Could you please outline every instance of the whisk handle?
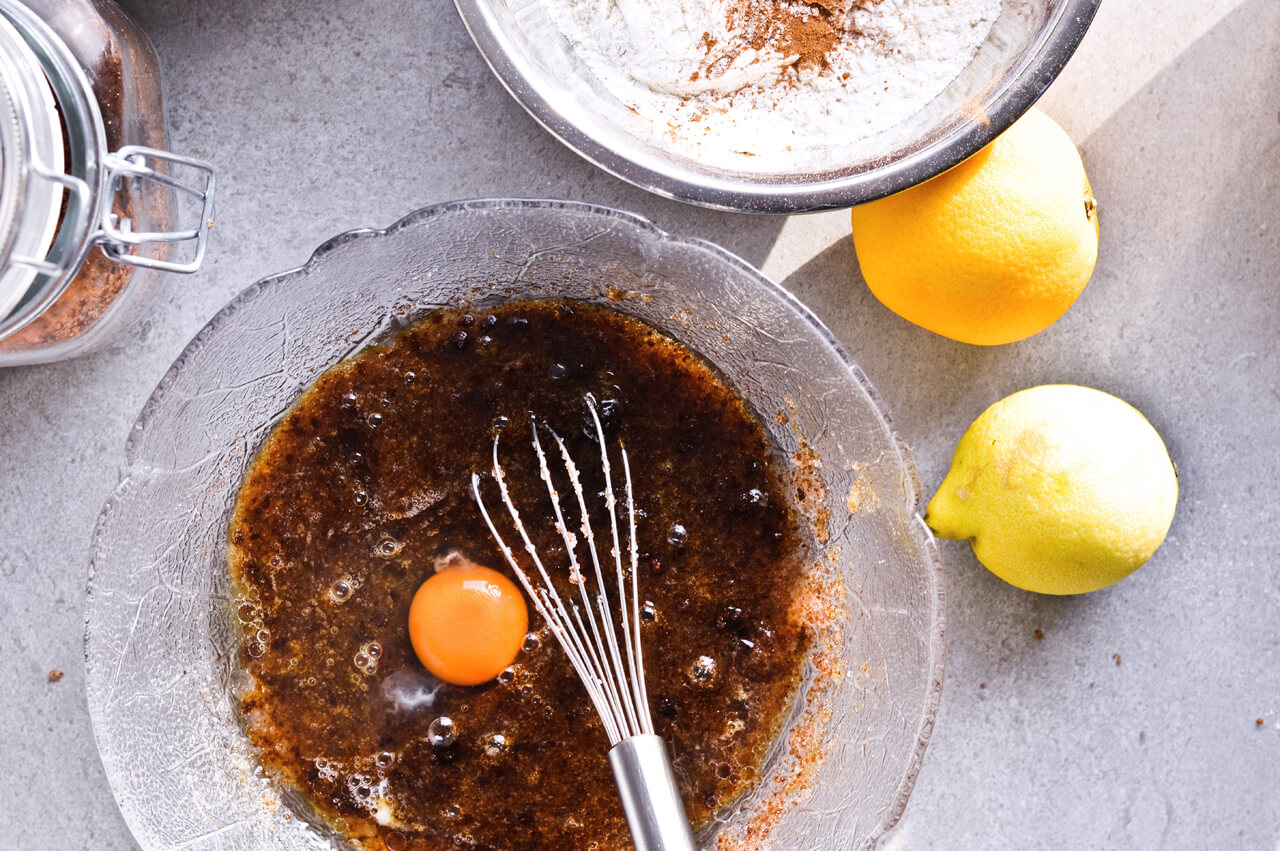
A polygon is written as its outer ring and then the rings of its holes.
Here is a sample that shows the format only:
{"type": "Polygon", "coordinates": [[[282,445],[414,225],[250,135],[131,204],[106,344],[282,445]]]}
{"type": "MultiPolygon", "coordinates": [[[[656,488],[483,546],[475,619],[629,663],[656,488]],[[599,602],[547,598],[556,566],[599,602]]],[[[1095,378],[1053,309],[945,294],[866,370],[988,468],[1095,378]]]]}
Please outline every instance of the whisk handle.
{"type": "Polygon", "coordinates": [[[659,735],[643,734],[625,739],[611,749],[607,755],[616,780],[628,825],[637,851],[695,851],[695,844],[664,741],[659,735]]]}

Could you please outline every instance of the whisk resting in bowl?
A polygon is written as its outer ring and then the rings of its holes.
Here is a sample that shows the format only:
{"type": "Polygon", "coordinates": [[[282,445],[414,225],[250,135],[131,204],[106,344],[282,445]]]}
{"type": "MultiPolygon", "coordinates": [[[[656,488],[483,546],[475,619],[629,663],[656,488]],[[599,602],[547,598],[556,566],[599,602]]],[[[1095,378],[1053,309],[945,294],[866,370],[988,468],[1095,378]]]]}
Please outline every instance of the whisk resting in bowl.
{"type": "Polygon", "coordinates": [[[513,548],[506,544],[485,505],[481,492],[481,475],[473,473],[472,490],[479,509],[498,547],[569,659],[596,709],[610,740],[609,760],[617,783],[627,822],[638,851],[692,851],[695,845],[665,745],[654,730],[645,683],[640,631],[636,519],[629,462],[625,448],[620,447],[625,493],[629,570],[625,566],[609,452],[596,400],[588,393],[586,401],[601,451],[605,503],[610,519],[612,571],[601,563],[580,474],[561,436],[543,425],[557,446],[582,516],[577,534],[567,524],[535,420],[532,424],[533,447],[552,506],[556,531],[562,536],[567,557],[569,583],[577,588],[578,600],[569,595],[568,604],[558,592],[510,494],[498,456],[498,437],[494,439],[492,472],[504,504],[536,574],[533,578],[517,561],[513,548]],[[616,617],[605,578],[611,571],[616,581],[616,617]],[[589,554],[590,570],[585,570],[577,553],[581,543],[589,554]]]}

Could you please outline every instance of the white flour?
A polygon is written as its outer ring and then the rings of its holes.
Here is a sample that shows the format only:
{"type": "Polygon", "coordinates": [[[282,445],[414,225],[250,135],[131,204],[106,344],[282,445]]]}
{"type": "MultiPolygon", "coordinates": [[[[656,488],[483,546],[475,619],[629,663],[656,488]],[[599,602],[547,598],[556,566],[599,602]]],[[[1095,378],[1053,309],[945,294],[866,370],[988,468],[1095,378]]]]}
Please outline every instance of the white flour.
{"type": "MultiPolygon", "coordinates": [[[[1001,0],[855,0],[854,8],[843,16],[841,38],[827,54],[828,68],[799,68],[794,59],[768,48],[755,52],[746,46],[744,33],[729,30],[730,0],[541,0],[542,8],[591,71],[611,94],[659,130],[656,141],[673,151],[713,166],[778,172],[820,168],[831,147],[856,141],[894,126],[930,103],[968,64],[1000,11],[1001,0]]],[[[757,3],[775,3],[779,0],[751,0],[757,3]]]]}

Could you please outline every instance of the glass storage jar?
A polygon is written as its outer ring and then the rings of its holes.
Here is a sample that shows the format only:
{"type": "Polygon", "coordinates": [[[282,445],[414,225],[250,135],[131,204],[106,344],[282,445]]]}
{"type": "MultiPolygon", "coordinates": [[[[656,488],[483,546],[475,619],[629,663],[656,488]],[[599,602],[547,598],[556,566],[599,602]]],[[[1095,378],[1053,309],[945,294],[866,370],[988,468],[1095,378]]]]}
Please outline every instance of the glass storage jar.
{"type": "Polygon", "coordinates": [[[97,349],[115,339],[148,305],[164,272],[191,273],[202,264],[213,211],[214,172],[205,162],[168,153],[159,64],[146,35],[110,0],[0,0],[0,366],[55,361],[97,349]]]}

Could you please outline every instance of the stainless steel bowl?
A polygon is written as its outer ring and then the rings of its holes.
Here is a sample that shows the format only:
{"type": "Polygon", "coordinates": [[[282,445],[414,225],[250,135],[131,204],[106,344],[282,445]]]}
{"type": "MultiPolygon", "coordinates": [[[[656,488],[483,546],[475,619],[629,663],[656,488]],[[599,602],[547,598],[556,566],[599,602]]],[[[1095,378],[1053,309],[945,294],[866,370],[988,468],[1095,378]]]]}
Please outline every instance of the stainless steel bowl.
{"type": "Polygon", "coordinates": [[[87,606],[86,675],[89,707],[104,768],[125,819],[142,848],[247,851],[348,848],[341,839],[307,819],[307,808],[263,777],[235,715],[240,675],[226,556],[228,520],[243,477],[262,440],[321,372],[439,305],[499,301],[518,296],[587,299],[639,317],[706,356],[753,404],[793,469],[822,556],[812,575],[830,590],[811,624],[817,637],[784,742],[767,761],[760,783],[702,835],[703,847],[776,848],[867,848],[898,819],[916,777],[938,705],[944,652],[942,570],[936,547],[918,512],[920,492],[913,465],[868,381],[820,321],[789,294],[742,261],[709,243],[670,236],[638,217],[598,207],[551,201],[490,200],[453,203],[417,212],[384,231],[354,231],[329,240],[304,267],[255,283],[219,312],[182,353],[146,404],[129,439],[125,475],[101,515],[95,539],[87,606]],[[761,822],[777,822],[769,842],[759,840],[761,822]]]}
{"type": "Polygon", "coordinates": [[[784,174],[716,169],[663,149],[630,130],[627,107],[606,92],[564,39],[547,36],[558,31],[548,20],[538,20],[538,3],[518,0],[454,0],[460,17],[492,71],[520,104],[553,135],[589,161],[620,178],[665,197],[718,209],[765,213],[791,213],[851,206],[891,194],[941,173],[979,150],[1033,105],[1059,73],[1084,36],[1101,0],[1005,0],[988,37],[966,69],[939,96],[903,124],[839,150],[841,158],[819,170],[784,174]]]}

